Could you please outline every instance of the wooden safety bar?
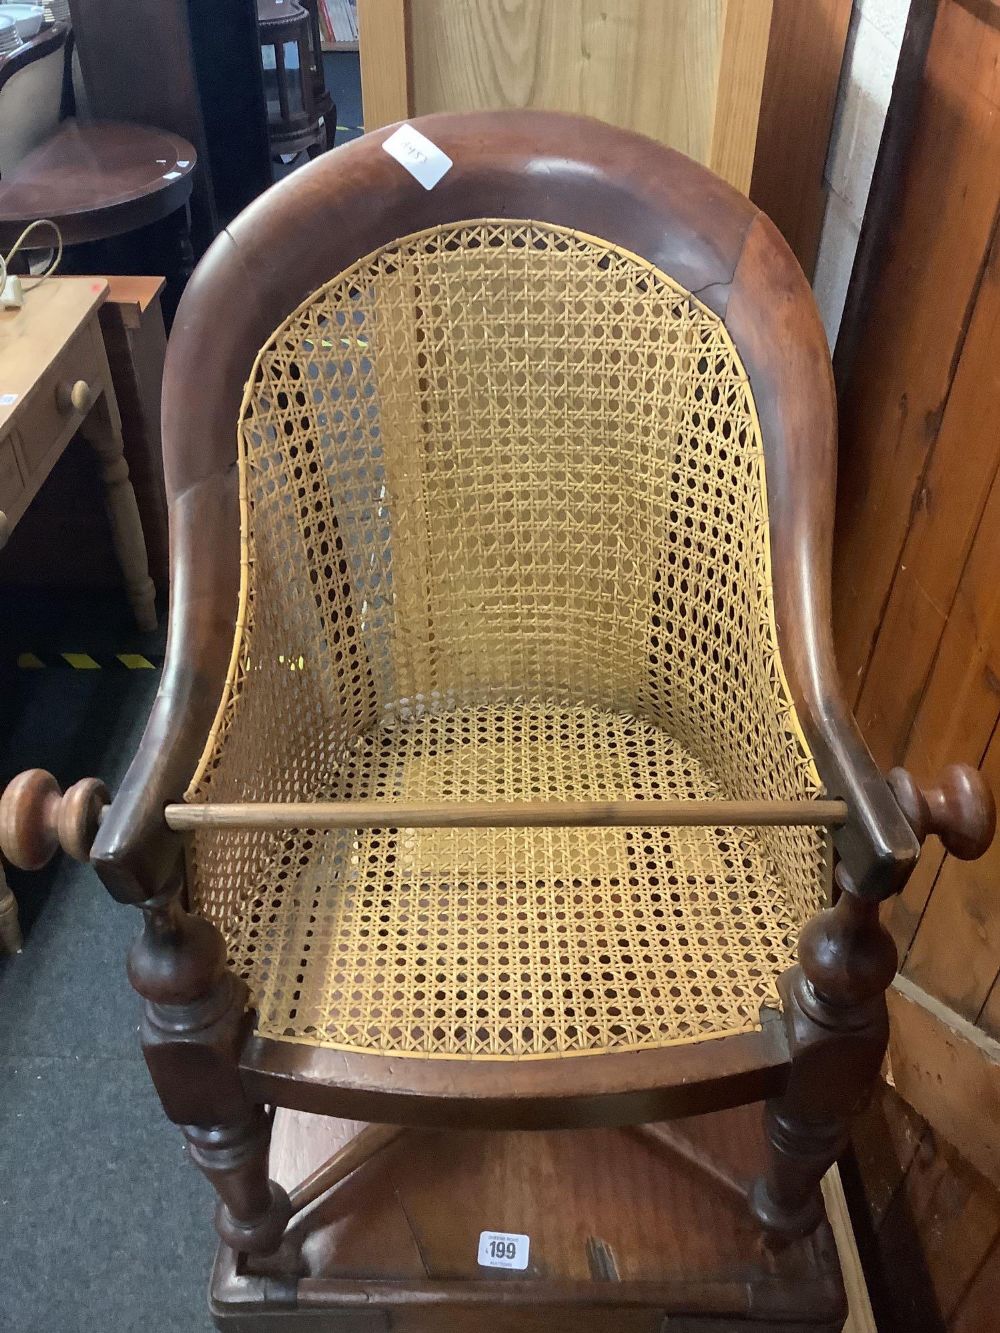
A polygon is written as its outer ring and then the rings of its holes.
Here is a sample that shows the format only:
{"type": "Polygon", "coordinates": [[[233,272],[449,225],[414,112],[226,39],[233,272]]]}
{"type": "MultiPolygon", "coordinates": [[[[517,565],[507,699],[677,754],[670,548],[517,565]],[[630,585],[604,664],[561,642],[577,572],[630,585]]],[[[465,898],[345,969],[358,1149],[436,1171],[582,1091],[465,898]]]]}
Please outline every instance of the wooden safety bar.
{"type": "MultiPolygon", "coordinates": [[[[167,827],[180,831],[200,828],[273,830],[356,828],[672,827],[841,826],[848,820],[847,804],[839,800],[742,801],[721,800],[635,800],[452,802],[377,801],[205,804],[170,803],[163,808],[167,827]]],[[[61,848],[79,860],[87,860],[111,796],[102,782],[92,778],[80,780],[63,795],[53,775],[37,768],[18,775],[0,796],[0,853],[22,869],[39,869],[61,848]]],[[[993,796],[981,775],[967,765],[950,765],[934,784],[922,788],[906,770],[894,768],[887,778],[896,799],[920,842],[934,833],[952,855],[970,860],[985,854],[995,833],[996,811],[993,796]]]]}
{"type": "Polygon", "coordinates": [[[165,821],[171,829],[181,831],[210,828],[271,830],[365,828],[665,827],[841,826],[847,819],[847,805],[840,800],[757,801],[703,800],[671,800],[451,802],[431,803],[365,800],[342,802],[239,803],[171,804],[165,807],[165,821]]]}

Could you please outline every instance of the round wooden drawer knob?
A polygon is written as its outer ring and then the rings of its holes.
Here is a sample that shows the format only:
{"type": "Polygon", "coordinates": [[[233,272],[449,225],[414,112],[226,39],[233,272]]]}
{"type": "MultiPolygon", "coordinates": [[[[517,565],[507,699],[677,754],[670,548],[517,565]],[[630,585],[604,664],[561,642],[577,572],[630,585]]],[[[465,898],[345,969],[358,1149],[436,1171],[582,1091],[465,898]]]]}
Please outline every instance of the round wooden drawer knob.
{"type": "Polygon", "coordinates": [[[83,379],[70,383],[59,384],[57,391],[57,403],[60,411],[66,414],[73,412],[83,415],[90,409],[93,401],[93,394],[91,386],[83,379]]]}

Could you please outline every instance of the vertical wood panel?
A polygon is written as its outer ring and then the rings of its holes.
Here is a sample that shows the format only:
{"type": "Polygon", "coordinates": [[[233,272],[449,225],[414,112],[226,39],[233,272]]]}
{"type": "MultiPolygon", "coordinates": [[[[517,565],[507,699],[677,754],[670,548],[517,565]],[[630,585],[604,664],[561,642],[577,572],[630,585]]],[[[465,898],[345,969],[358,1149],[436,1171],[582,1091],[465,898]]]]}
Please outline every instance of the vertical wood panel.
{"type": "Polygon", "coordinates": [[[975,1025],[904,977],[898,977],[887,995],[891,1028],[889,1056],[897,1090],[977,1170],[1000,1190],[1000,1043],[981,1032],[975,1025]]]}
{"type": "MultiPolygon", "coordinates": [[[[957,1153],[942,1135],[935,1133],[891,1088],[881,1084],[870,1108],[857,1120],[853,1139],[860,1181],[865,1197],[874,1240],[866,1252],[869,1281],[881,1330],[890,1333],[931,1333],[947,1329],[949,1333],[985,1333],[997,1324],[996,1318],[983,1319],[984,1305],[980,1284],[1000,1277],[1000,1267],[993,1268],[1000,1229],[1000,1193],[957,1153]],[[885,1207],[884,1198],[891,1190],[891,1202],[885,1207]]],[[[1000,1290],[993,1288],[994,1303],[1000,1309],[1000,1290]]]]}
{"type": "Polygon", "coordinates": [[[466,110],[495,107],[534,107],[579,112],[643,132],[671,144],[705,162],[712,148],[712,117],[728,0],[563,0],[557,7],[542,0],[509,0],[501,5],[488,0],[410,0],[414,114],[443,109],[466,110]]]}
{"type": "Polygon", "coordinates": [[[918,1114],[885,1083],[880,1082],[870,1105],[863,1110],[852,1126],[852,1144],[866,1199],[870,1221],[874,1230],[878,1231],[903,1181],[926,1130],[926,1124],[918,1114]]]}
{"type": "Polygon", "coordinates": [[[366,129],[409,115],[503,107],[538,107],[586,114],[651,135],[714,167],[743,190],[749,186],[757,137],[757,121],[771,25],[772,0],[559,0],[503,0],[360,0],[359,16],[362,81],[366,129]]]}
{"type": "MultiPolygon", "coordinates": [[[[929,779],[950,761],[980,765],[1000,715],[1000,545],[1000,476],[996,476],[939,645],[929,683],[917,711],[904,759],[920,780],[929,779]]],[[[934,838],[924,845],[916,870],[900,896],[889,906],[888,924],[903,957],[907,954],[944,858],[940,843],[934,838]]],[[[984,431],[995,451],[1000,452],[1000,442],[984,431]]]]}
{"type": "Polygon", "coordinates": [[[998,1238],[965,1294],[950,1323],[949,1333],[982,1333],[996,1327],[1000,1305],[1000,1238],[998,1238]]]}
{"type": "MultiPolygon", "coordinates": [[[[945,858],[907,958],[905,971],[915,982],[967,1018],[976,1021],[995,981],[1000,957],[1000,904],[996,893],[1000,880],[1000,840],[995,840],[987,855],[976,862],[963,862],[951,857],[945,858]]],[[[1000,792],[1000,731],[996,731],[981,768],[993,791],[1000,792]]]]}
{"type": "Polygon", "coordinates": [[[840,660],[850,696],[856,700],[902,551],[912,512],[938,432],[994,225],[1000,169],[1000,146],[995,98],[997,75],[996,31],[948,0],[941,6],[928,57],[914,141],[885,267],[874,292],[851,383],[843,401],[842,458],[835,565],[835,623],[840,660]]]}
{"type": "Polygon", "coordinates": [[[807,6],[799,0],[774,0],[750,197],[777,225],[809,277],[814,271],[828,190],[824,171],[853,0],[815,0],[807,6]]]}
{"type": "Polygon", "coordinates": [[[711,147],[707,161],[710,168],[746,194],[750,191],[758,132],[760,104],[765,74],[772,15],[772,0],[727,0],[718,69],[711,147]]]}
{"type": "Polygon", "coordinates": [[[1000,1222],[1000,1202],[995,1191],[940,1137],[928,1131],[920,1145],[879,1234],[885,1267],[896,1288],[897,1322],[891,1326],[899,1330],[929,1330],[947,1324],[964,1299],[968,1287],[996,1239],[1000,1222]],[[919,1277],[914,1264],[920,1261],[919,1277]]]}
{"type": "Polygon", "coordinates": [[[410,0],[358,0],[359,45],[364,125],[368,132],[407,118],[411,114],[407,11],[410,0]]]}
{"type": "Polygon", "coordinates": [[[1000,971],[995,979],[978,1020],[977,1025],[988,1035],[1000,1040],[1000,971]]]}
{"type": "MultiPolygon", "coordinates": [[[[1000,3],[939,0],[883,268],[869,293],[854,369],[843,388],[841,473],[835,566],[835,626],[842,666],[863,732],[881,766],[902,762],[923,782],[954,760],[981,766],[988,784],[1000,790],[1000,354],[1000,3]]],[[[1000,1027],[1000,844],[978,863],[956,862],[932,838],[903,894],[884,911],[903,958],[903,976],[890,996],[892,1066],[900,1093],[932,1122],[887,1209],[884,1182],[876,1181],[880,1244],[900,1329],[991,1327],[968,1322],[985,1308],[976,1293],[992,1265],[1000,1230],[1000,1197],[971,1164],[997,1179],[998,1046],[982,1033],[1000,1027]]]]}
{"type": "MultiPolygon", "coordinates": [[[[1000,406],[1000,232],[995,237],[930,462],[925,472],[857,710],[858,720],[877,761],[885,767],[904,761],[911,728],[933,667],[935,672],[959,668],[964,686],[973,683],[949,657],[933,663],[1000,460],[1000,442],[994,432],[983,428],[1000,406]]],[[[961,690],[949,688],[952,704],[961,690]]],[[[936,720],[948,726],[946,717],[936,720]]]]}

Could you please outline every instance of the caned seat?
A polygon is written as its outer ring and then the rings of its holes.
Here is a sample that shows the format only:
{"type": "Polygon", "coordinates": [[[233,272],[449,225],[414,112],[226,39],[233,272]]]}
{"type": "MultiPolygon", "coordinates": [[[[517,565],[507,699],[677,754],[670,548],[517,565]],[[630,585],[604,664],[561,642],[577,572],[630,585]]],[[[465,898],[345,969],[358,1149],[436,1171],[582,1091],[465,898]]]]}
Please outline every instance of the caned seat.
{"type": "MultiPolygon", "coordinates": [[[[483,218],[408,235],[359,261],[306,299],[262,347],[245,393],[239,456],[244,553],[239,621],[224,701],[187,798],[197,801],[809,798],[823,791],[785,683],[774,627],[762,438],[748,378],[722,320],[665,272],[600,238],[533,221],[483,218]]],[[[754,1029],[763,1005],[778,1006],[775,978],[791,964],[799,927],[823,902],[826,833],[814,828],[387,829],[199,832],[191,856],[190,901],[226,935],[232,967],[251,984],[260,1035],[340,1049],[430,1057],[520,1058],[666,1046],[754,1029]]]]}

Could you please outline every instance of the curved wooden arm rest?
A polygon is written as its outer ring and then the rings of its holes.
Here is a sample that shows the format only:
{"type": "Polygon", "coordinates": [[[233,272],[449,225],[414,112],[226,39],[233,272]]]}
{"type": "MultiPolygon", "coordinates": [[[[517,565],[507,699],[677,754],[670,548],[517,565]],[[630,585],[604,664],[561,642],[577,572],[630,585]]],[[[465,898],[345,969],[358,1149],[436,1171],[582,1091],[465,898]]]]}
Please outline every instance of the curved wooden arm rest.
{"type": "Polygon", "coordinates": [[[844,800],[850,813],[845,826],[834,831],[834,841],[841,863],[845,865],[855,892],[864,898],[885,899],[900,891],[910,875],[919,851],[919,840],[886,778],[873,759],[831,670],[824,684],[821,706],[814,706],[806,699],[800,714],[827,792],[844,800]]]}
{"type": "Polygon", "coordinates": [[[996,806],[993,794],[979,771],[967,764],[954,764],[945,768],[933,785],[922,788],[905,768],[894,767],[888,775],[888,782],[900,807],[921,843],[931,834],[936,835],[949,853],[963,860],[973,860],[983,856],[991,845],[996,829],[996,806]]]}
{"type": "Polygon", "coordinates": [[[834,833],[834,843],[858,896],[881,900],[900,890],[915,862],[919,847],[858,729],[842,689],[833,646],[830,578],[837,451],[835,396],[824,332],[801,270],[770,222],[759,217],[744,246],[726,312],[726,322],[748,370],[765,443],[775,613],[783,667],[799,718],[827,796],[847,802],[848,820],[834,833]],[[780,310],[783,334],[775,336],[769,319],[780,310]]]}
{"type": "Polygon", "coordinates": [[[60,849],[75,859],[86,863],[110,795],[105,784],[96,778],[81,779],[62,794],[54,777],[43,769],[32,769],[21,773],[6,787],[0,800],[0,851],[14,865],[25,870],[37,870],[45,866],[60,849]]]}
{"type": "Polygon", "coordinates": [[[169,629],[163,676],[142,740],[107,812],[93,850],[92,861],[106,887],[119,902],[139,903],[160,895],[176,877],[182,852],[182,839],[164,823],[164,806],[181,800],[204,747],[222,693],[232,649],[234,609],[239,581],[240,536],[236,470],[215,473],[171,496],[170,527],[179,552],[172,563],[169,629]],[[212,531],[218,538],[196,560],[192,554],[195,531],[212,531]]]}

